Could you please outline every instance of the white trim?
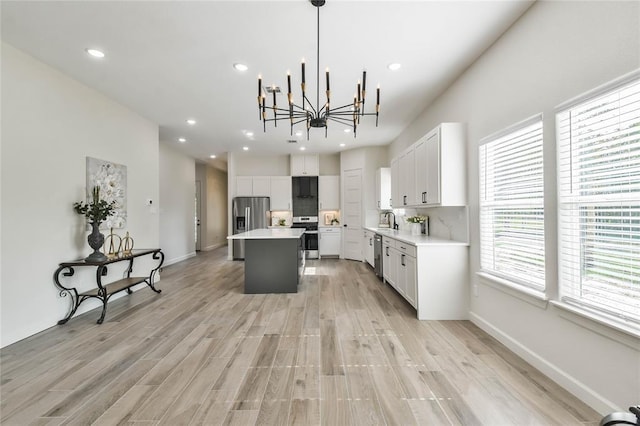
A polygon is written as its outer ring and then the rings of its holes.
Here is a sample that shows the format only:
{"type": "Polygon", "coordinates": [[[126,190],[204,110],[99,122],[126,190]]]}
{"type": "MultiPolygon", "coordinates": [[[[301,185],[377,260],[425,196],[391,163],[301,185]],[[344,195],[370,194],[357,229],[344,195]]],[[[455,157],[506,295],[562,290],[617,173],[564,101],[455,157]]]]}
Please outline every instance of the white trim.
{"type": "Polygon", "coordinates": [[[166,261],[163,265],[163,267],[169,266],[196,256],[196,252],[195,251],[179,257],[166,261]]]}
{"type": "Polygon", "coordinates": [[[469,315],[471,322],[500,342],[517,355],[529,363],[548,377],[601,414],[603,415],[620,410],[618,406],[564,371],[559,367],[545,359],[496,327],[481,317],[471,311],[469,315]]]}
{"type": "Polygon", "coordinates": [[[208,246],[202,249],[202,251],[210,251],[226,245],[227,245],[227,242],[222,242],[224,243],[219,243],[211,245],[208,246]]]}
{"type": "Polygon", "coordinates": [[[479,282],[485,285],[487,285],[504,293],[517,298],[541,309],[546,309],[548,305],[549,299],[544,292],[518,284],[512,281],[484,272],[479,271],[475,274],[480,278],[479,282]]]}
{"type": "Polygon", "coordinates": [[[640,334],[637,329],[621,322],[619,319],[609,318],[603,315],[599,312],[595,312],[563,302],[555,301],[551,301],[552,306],[558,309],[558,315],[563,318],[600,335],[625,345],[637,351],[640,351],[640,334]]]}
{"type": "Polygon", "coordinates": [[[632,81],[640,78],[640,69],[637,69],[622,76],[581,94],[562,103],[556,106],[555,109],[556,114],[557,114],[573,107],[589,99],[596,98],[612,90],[614,90],[631,82],[632,81]]]}
{"type": "Polygon", "coordinates": [[[480,139],[478,145],[479,146],[483,145],[494,140],[499,139],[509,134],[526,127],[535,124],[539,122],[543,122],[543,113],[538,113],[513,124],[512,124],[507,127],[497,131],[480,139]]]}

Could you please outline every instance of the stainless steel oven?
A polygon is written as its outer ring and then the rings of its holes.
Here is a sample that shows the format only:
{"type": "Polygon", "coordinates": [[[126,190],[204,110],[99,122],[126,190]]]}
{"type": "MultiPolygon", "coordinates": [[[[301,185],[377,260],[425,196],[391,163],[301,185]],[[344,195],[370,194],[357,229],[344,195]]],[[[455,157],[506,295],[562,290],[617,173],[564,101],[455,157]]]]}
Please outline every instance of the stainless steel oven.
{"type": "Polygon", "coordinates": [[[304,241],[304,247],[307,260],[308,259],[319,259],[318,238],[318,216],[299,216],[293,218],[292,228],[305,228],[304,241]]]}

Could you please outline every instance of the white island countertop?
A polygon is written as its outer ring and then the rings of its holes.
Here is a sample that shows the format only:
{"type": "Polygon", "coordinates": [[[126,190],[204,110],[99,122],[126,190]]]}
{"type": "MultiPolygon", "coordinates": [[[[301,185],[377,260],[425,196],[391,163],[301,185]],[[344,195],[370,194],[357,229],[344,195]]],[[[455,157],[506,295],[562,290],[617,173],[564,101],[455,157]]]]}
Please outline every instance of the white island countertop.
{"type": "Polygon", "coordinates": [[[306,229],[300,228],[274,228],[272,229],[257,229],[241,233],[228,236],[227,239],[231,240],[238,239],[236,240],[257,239],[299,239],[304,233],[306,229]]]}
{"type": "Polygon", "coordinates": [[[395,230],[388,228],[384,228],[364,227],[368,230],[378,234],[402,241],[408,244],[416,246],[437,245],[456,245],[469,246],[468,242],[457,241],[448,239],[423,235],[412,235],[409,231],[395,230]]]}

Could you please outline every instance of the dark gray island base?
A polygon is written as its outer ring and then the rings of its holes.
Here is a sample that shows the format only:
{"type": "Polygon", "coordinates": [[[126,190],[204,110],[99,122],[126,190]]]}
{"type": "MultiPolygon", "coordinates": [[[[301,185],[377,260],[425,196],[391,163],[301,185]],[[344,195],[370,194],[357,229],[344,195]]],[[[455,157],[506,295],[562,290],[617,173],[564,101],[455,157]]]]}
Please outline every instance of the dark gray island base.
{"type": "Polygon", "coordinates": [[[296,293],[303,274],[304,267],[303,234],[304,230],[278,229],[273,230],[267,229],[259,229],[227,237],[231,239],[243,239],[245,243],[245,278],[244,293],[249,294],[286,293],[296,293]]]}

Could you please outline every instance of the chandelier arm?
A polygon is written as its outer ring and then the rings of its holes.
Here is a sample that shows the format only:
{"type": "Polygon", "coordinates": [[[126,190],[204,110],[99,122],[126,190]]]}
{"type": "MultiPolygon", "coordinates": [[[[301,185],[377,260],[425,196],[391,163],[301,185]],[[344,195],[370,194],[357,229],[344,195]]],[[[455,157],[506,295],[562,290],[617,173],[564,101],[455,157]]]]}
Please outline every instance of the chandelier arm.
{"type": "Polygon", "coordinates": [[[343,117],[328,116],[327,119],[341,124],[347,124],[352,125],[353,123],[353,119],[341,118],[343,117]]]}

